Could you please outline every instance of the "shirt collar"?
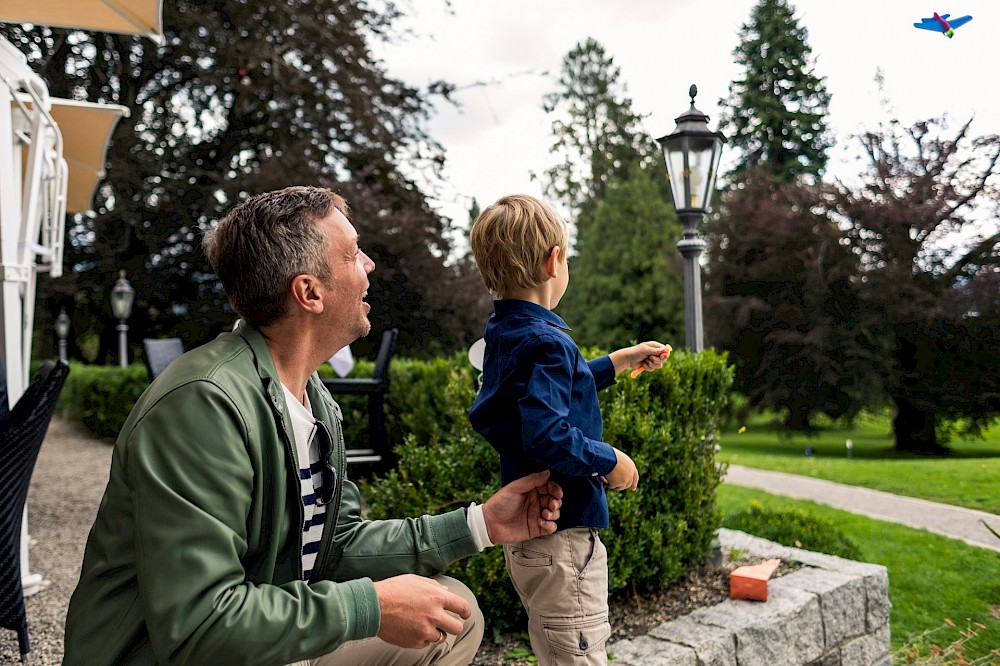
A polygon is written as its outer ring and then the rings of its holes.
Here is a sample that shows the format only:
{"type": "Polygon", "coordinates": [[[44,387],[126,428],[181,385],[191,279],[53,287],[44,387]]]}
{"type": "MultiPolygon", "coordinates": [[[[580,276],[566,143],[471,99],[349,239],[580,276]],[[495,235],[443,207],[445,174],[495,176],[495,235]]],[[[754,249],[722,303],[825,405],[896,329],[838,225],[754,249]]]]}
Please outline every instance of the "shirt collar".
{"type": "Polygon", "coordinates": [[[494,300],[494,316],[499,319],[516,315],[532,317],[543,321],[566,331],[572,331],[561,318],[550,310],[540,305],[527,301],[515,299],[494,300]]]}

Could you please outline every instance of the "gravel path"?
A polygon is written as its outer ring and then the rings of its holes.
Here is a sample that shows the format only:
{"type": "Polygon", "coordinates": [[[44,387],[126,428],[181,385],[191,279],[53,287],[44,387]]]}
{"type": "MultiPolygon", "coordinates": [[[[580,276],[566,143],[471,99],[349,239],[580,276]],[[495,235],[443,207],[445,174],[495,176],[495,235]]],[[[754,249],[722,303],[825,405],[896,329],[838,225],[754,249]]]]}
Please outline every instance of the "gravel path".
{"type": "MultiPolygon", "coordinates": [[[[111,441],[98,439],[81,427],[56,415],[53,419],[41,449],[31,481],[28,500],[28,527],[34,544],[30,550],[30,569],[50,582],[46,588],[26,600],[32,663],[38,666],[58,665],[62,662],[64,621],[70,596],[77,583],[86,539],[107,482],[112,450],[111,441]]],[[[18,663],[20,659],[16,633],[0,628],[0,664],[18,663]]]]}

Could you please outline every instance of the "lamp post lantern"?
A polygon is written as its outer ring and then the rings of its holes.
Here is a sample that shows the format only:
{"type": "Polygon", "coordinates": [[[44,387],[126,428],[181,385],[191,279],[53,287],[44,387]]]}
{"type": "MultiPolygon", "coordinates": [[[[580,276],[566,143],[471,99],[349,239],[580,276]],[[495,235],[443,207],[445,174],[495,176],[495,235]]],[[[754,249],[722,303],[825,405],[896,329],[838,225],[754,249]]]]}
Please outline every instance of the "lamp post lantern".
{"type": "Polygon", "coordinates": [[[675,120],[676,128],[672,134],[659,138],[675,208],[684,229],[683,238],[676,244],[684,260],[685,316],[686,344],[689,349],[696,352],[704,348],[703,337],[700,259],[706,245],[697,228],[709,207],[715,184],[724,138],[721,133],[708,130],[709,117],[694,107],[694,100],[698,88],[693,84],[689,90],[692,106],[675,120]]]}
{"type": "Polygon", "coordinates": [[[58,345],[59,359],[64,362],[67,361],[67,339],[71,321],[64,308],[62,308],[55,321],[54,326],[58,341],[58,345]]]}
{"type": "Polygon", "coordinates": [[[124,368],[128,366],[128,349],[127,334],[128,328],[126,321],[131,313],[135,291],[125,277],[125,270],[120,270],[118,279],[111,292],[111,305],[113,314],[120,322],[116,328],[119,332],[119,365],[124,368]]]}

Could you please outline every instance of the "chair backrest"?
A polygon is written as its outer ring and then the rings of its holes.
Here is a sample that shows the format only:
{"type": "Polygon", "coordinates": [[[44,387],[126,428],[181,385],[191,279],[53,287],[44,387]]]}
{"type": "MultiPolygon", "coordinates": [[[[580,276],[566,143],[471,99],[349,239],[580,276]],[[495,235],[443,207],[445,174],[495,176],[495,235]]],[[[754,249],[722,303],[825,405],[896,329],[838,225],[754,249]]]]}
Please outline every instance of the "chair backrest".
{"type": "Polygon", "coordinates": [[[170,363],[184,353],[183,341],[179,338],[148,339],[143,339],[144,359],[150,381],[156,379],[166,368],[170,363]]]}
{"type": "Polygon", "coordinates": [[[388,376],[388,371],[392,355],[393,355],[398,335],[398,329],[389,329],[383,333],[379,350],[375,360],[373,375],[373,379],[378,380],[385,380],[388,376]]]}
{"type": "Polygon", "coordinates": [[[28,653],[27,626],[25,618],[21,573],[20,553],[21,521],[31,475],[61,391],[69,372],[69,366],[66,362],[46,360],[10,413],[10,425],[0,438],[0,626],[17,631],[22,655],[28,653]]]}

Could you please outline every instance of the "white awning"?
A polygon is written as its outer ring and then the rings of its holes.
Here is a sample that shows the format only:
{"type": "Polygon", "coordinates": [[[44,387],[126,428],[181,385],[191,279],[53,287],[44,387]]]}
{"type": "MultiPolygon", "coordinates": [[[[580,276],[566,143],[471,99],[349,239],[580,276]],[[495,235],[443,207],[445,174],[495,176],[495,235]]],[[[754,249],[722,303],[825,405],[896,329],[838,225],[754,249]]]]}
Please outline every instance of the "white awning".
{"type": "Polygon", "coordinates": [[[0,5],[0,22],[17,23],[28,23],[73,29],[142,35],[158,43],[162,43],[162,0],[1,0],[0,5]]]}
{"type": "Polygon", "coordinates": [[[68,167],[67,213],[87,212],[91,210],[94,193],[99,182],[105,176],[106,153],[111,134],[119,119],[128,115],[128,109],[124,106],[91,103],[52,98],[51,115],[58,125],[63,136],[63,155],[68,167]]]}

